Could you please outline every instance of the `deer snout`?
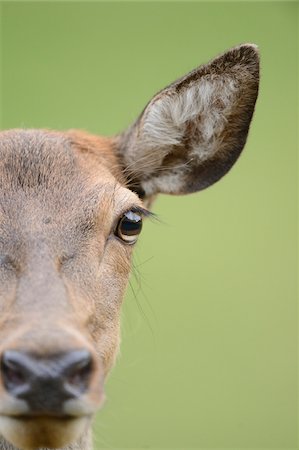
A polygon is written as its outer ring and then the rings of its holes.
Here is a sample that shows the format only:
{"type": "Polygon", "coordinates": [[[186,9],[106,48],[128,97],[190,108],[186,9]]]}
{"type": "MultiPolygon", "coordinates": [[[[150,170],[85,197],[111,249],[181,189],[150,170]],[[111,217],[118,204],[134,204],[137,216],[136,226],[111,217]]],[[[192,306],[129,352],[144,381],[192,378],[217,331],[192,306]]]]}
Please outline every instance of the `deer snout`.
{"type": "Polygon", "coordinates": [[[93,369],[94,362],[91,354],[88,350],[80,349],[49,356],[42,356],[23,352],[15,350],[6,350],[2,355],[0,367],[3,385],[8,394],[17,399],[25,401],[28,407],[28,413],[32,415],[65,415],[64,405],[67,400],[78,399],[88,390],[93,369]]]}

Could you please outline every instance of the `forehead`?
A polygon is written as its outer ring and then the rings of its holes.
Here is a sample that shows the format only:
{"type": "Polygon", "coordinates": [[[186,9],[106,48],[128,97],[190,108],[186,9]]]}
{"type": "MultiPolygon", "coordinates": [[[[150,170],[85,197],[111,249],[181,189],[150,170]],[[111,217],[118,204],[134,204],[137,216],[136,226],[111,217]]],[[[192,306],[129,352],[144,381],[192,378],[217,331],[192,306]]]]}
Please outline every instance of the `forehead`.
{"type": "Polygon", "coordinates": [[[140,202],[134,194],[123,186],[115,155],[107,140],[89,137],[83,134],[50,132],[37,130],[14,130],[0,133],[0,202],[1,210],[19,216],[21,211],[25,209],[33,217],[43,209],[45,213],[52,212],[62,215],[70,214],[74,216],[96,214],[98,209],[112,211],[117,214],[121,208],[125,208],[127,204],[140,202]]]}

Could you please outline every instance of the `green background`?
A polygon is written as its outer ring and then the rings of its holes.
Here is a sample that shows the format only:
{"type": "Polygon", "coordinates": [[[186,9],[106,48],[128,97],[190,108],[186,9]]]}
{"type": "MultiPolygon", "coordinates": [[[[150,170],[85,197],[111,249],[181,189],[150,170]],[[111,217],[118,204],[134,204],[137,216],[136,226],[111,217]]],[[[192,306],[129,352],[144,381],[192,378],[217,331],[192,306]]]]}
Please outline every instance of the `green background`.
{"type": "Polygon", "coordinates": [[[297,449],[297,383],[296,238],[296,194],[297,56],[297,3],[279,2],[162,3],[2,2],[2,103],[2,128],[21,127],[80,128],[107,135],[119,132],[132,122],[155,92],[186,72],[232,46],[244,42],[253,42],[259,45],[261,53],[261,90],[246,149],[237,164],[225,178],[206,191],[185,197],[160,196],[153,208],[162,222],[147,222],[135,253],[134,270],[123,309],[121,354],[107,384],[107,402],[95,421],[95,448],[270,448],[297,449]]]}

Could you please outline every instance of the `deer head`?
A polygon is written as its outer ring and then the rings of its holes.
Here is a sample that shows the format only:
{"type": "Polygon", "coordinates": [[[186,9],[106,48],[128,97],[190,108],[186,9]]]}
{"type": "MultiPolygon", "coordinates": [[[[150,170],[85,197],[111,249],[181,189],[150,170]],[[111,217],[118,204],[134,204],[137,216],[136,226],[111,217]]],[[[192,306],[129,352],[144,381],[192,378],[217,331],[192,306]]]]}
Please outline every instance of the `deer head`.
{"type": "Polygon", "coordinates": [[[1,368],[0,399],[0,428],[2,449],[73,448],[90,448],[89,431],[92,417],[104,400],[103,384],[115,360],[119,344],[120,308],[130,272],[131,255],[142,226],[142,219],[150,214],[148,209],[157,193],[185,194],[201,190],[218,181],[233,165],[244,147],[258,92],[259,72],[259,58],[255,45],[246,44],[232,49],[205,65],[201,66],[159,92],[148,104],[132,127],[114,138],[95,137],[80,131],[56,132],[44,130],[13,130],[0,133],[0,346],[1,368]]]}

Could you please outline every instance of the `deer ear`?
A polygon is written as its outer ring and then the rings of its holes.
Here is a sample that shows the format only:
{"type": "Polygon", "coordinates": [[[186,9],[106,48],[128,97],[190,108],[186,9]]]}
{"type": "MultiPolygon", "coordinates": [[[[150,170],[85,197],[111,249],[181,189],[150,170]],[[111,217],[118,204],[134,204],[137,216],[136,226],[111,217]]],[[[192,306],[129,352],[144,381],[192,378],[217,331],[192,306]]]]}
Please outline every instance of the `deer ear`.
{"type": "Polygon", "coordinates": [[[258,92],[259,76],[259,58],[257,48],[254,44],[245,44],[232,49],[208,63],[199,67],[159,92],[148,104],[133,126],[119,137],[119,149],[129,184],[132,189],[143,193],[146,198],[158,193],[183,194],[194,192],[205,188],[217,181],[229,170],[237,159],[245,144],[258,92]]]}

